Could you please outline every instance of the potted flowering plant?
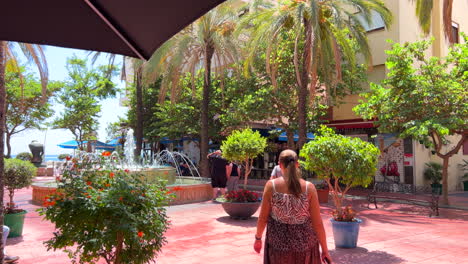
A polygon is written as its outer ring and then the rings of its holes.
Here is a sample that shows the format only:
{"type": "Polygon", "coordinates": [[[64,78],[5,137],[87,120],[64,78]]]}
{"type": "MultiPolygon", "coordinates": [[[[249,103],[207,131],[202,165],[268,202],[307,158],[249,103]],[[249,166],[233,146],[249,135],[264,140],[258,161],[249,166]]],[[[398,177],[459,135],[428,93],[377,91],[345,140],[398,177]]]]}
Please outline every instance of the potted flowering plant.
{"type": "Polygon", "coordinates": [[[358,138],[353,138],[335,134],[330,128],[322,126],[318,133],[319,135],[312,141],[307,143],[301,150],[300,155],[305,160],[300,163],[308,170],[315,172],[319,178],[325,181],[330,189],[335,207],[331,221],[332,223],[334,238],[336,247],[348,248],[352,248],[356,247],[361,220],[355,217],[356,213],[349,206],[343,208],[343,202],[345,195],[350,188],[354,186],[366,186],[371,183],[376,171],[376,168],[380,151],[371,143],[365,142],[358,138]]]}
{"type": "Polygon", "coordinates": [[[246,219],[252,216],[258,209],[260,205],[260,197],[258,193],[243,189],[238,190],[234,190],[229,192],[223,197],[217,200],[222,203],[223,208],[228,215],[235,219],[246,219]]]}
{"type": "Polygon", "coordinates": [[[10,232],[9,237],[17,237],[22,235],[24,220],[27,210],[19,209],[14,202],[14,197],[15,191],[22,188],[29,187],[32,183],[32,179],[36,174],[37,168],[29,161],[17,159],[5,159],[4,178],[4,182],[5,188],[8,192],[9,201],[6,206],[5,210],[4,221],[5,225],[10,228],[10,232]]]}
{"type": "Polygon", "coordinates": [[[44,208],[38,210],[45,219],[55,224],[56,230],[54,237],[44,243],[48,250],[65,249],[73,263],[95,263],[101,261],[117,264],[126,264],[147,263],[154,260],[166,240],[164,234],[169,225],[165,207],[171,197],[162,180],[149,184],[142,180],[139,174],[114,167],[109,154],[104,152],[99,158],[76,157],[72,159],[72,166],[67,166],[63,173],[62,177],[57,179],[57,189],[56,193],[47,197],[44,203],[44,208]]]}

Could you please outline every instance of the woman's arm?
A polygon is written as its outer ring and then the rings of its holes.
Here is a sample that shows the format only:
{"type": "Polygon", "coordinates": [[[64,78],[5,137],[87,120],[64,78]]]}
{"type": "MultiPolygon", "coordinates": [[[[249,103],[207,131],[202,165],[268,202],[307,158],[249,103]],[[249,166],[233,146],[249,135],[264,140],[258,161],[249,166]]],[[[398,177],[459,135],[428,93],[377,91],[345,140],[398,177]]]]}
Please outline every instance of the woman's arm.
{"type": "Polygon", "coordinates": [[[259,253],[261,249],[262,246],[261,239],[259,240],[256,238],[262,238],[263,233],[265,228],[267,224],[268,218],[270,214],[271,207],[272,185],[272,181],[268,181],[266,185],[265,186],[262,201],[259,217],[257,223],[257,228],[255,236],[254,248],[257,253],[259,253]]]}
{"type": "Polygon", "coordinates": [[[318,237],[319,243],[321,247],[322,251],[322,260],[325,255],[330,259],[326,240],[326,236],[324,228],[322,219],[320,213],[320,207],[317,192],[314,185],[306,182],[306,184],[309,184],[309,201],[310,201],[309,205],[309,209],[312,222],[312,226],[316,232],[318,237]]]}
{"type": "Polygon", "coordinates": [[[230,164],[226,165],[226,174],[227,180],[229,180],[232,172],[232,163],[228,163],[230,164]]]}

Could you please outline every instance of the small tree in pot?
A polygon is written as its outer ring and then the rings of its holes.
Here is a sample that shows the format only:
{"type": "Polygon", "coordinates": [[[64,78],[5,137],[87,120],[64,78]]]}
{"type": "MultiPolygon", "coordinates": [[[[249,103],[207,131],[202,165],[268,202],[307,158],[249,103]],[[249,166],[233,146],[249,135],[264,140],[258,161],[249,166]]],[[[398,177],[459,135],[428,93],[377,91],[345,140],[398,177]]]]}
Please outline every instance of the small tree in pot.
{"type": "Polygon", "coordinates": [[[263,153],[267,145],[267,139],[261,136],[260,133],[249,128],[242,130],[236,130],[222,142],[221,150],[224,158],[233,161],[241,162],[243,164],[245,172],[244,177],[244,188],[246,188],[247,184],[248,177],[252,169],[253,160],[260,154],[263,153]]]}
{"type": "Polygon", "coordinates": [[[22,188],[29,187],[32,183],[32,179],[36,174],[37,169],[31,162],[18,159],[5,159],[5,163],[4,174],[5,175],[4,182],[5,188],[8,192],[9,200],[5,209],[5,223],[10,229],[10,237],[21,236],[24,222],[24,218],[26,211],[22,209],[17,208],[14,202],[14,197],[15,191],[22,188]]]}
{"type": "Polygon", "coordinates": [[[313,171],[317,174],[319,178],[326,181],[331,192],[334,203],[336,208],[333,215],[335,241],[336,247],[356,247],[358,226],[355,235],[355,240],[350,243],[341,243],[337,237],[343,235],[335,233],[335,223],[344,222],[360,222],[360,220],[354,217],[356,213],[349,207],[343,208],[343,200],[345,195],[352,186],[366,186],[371,183],[374,175],[375,175],[379,152],[378,148],[372,144],[358,139],[335,134],[330,128],[322,126],[319,131],[319,135],[312,141],[306,144],[301,150],[300,155],[305,160],[300,163],[308,170],[313,171]]]}

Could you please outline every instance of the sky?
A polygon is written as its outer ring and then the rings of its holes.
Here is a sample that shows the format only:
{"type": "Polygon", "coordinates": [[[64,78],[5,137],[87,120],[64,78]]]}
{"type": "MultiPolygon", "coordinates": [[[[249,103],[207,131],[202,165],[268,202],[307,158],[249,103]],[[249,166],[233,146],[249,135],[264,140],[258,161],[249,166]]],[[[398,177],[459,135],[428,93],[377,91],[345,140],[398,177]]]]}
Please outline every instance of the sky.
{"type": "MultiPolygon", "coordinates": [[[[13,136],[11,140],[12,150],[13,155],[23,152],[30,152],[28,145],[32,140],[36,140],[44,144],[45,155],[55,155],[72,152],[72,150],[64,149],[56,145],[74,139],[73,135],[67,129],[48,129],[44,131],[30,129],[22,132],[13,136]]],[[[45,53],[47,61],[49,73],[49,80],[64,81],[67,77],[67,72],[65,67],[67,58],[71,57],[75,54],[80,58],[87,58],[91,61],[87,51],[80,50],[46,46],[45,53]]],[[[119,101],[120,94],[117,97],[101,101],[101,116],[99,119],[98,140],[106,143],[106,130],[107,124],[117,121],[119,116],[123,117],[126,115],[128,108],[120,106],[119,101]]],[[[119,88],[125,88],[125,83],[119,80],[116,76],[113,80],[119,88]]],[[[54,103],[53,107],[57,116],[63,108],[60,104],[54,103]]],[[[96,61],[95,65],[106,64],[106,56],[102,56],[96,61]]],[[[36,71],[34,64],[27,67],[33,72],[36,71]]],[[[119,63],[123,59],[119,56],[119,63]]]]}

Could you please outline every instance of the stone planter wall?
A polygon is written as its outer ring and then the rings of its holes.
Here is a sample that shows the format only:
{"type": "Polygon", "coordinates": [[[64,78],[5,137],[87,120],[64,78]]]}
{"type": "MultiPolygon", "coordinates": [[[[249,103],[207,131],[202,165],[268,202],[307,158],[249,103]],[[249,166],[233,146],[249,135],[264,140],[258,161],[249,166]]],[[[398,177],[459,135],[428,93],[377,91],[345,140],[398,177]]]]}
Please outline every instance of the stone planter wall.
{"type": "Polygon", "coordinates": [[[33,183],[32,188],[32,203],[36,205],[43,205],[46,196],[48,196],[54,194],[56,191],[56,187],[50,187],[35,185],[33,183]]]}
{"type": "Polygon", "coordinates": [[[213,195],[211,184],[207,184],[203,183],[205,184],[186,185],[170,187],[169,188],[176,196],[170,204],[173,205],[184,204],[211,200],[213,195]]]}

